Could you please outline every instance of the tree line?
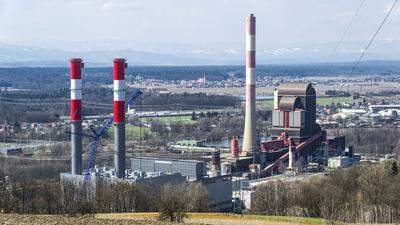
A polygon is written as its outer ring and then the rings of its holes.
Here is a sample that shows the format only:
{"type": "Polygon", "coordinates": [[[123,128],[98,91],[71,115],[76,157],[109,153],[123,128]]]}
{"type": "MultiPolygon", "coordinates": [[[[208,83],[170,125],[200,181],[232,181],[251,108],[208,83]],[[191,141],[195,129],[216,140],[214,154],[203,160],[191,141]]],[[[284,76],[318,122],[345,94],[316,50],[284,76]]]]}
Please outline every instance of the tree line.
{"type": "Polygon", "coordinates": [[[341,132],[346,137],[346,141],[349,145],[353,145],[355,150],[357,153],[380,154],[391,154],[400,152],[400,145],[398,137],[400,136],[400,130],[396,128],[390,128],[384,127],[382,128],[352,128],[342,129],[341,132]]]}
{"type": "Polygon", "coordinates": [[[361,165],[351,168],[347,171],[340,171],[334,172],[324,177],[313,178],[309,181],[289,182],[276,181],[265,184],[256,188],[252,204],[253,204],[253,213],[268,215],[297,216],[308,217],[317,217],[324,218],[327,224],[335,224],[339,222],[358,223],[396,223],[400,221],[400,178],[396,161],[390,161],[383,164],[375,165],[361,165]]]}
{"type": "Polygon", "coordinates": [[[60,182],[59,173],[68,170],[68,163],[48,162],[39,163],[22,160],[0,158],[0,212],[7,213],[40,214],[72,214],[112,213],[135,212],[149,212],[160,211],[160,219],[175,221],[182,221],[187,212],[202,212],[209,211],[210,202],[208,193],[205,187],[200,183],[194,182],[179,184],[167,184],[160,187],[149,186],[145,184],[141,184],[122,182],[111,182],[104,180],[99,180],[95,183],[81,184],[66,180],[60,182]]]}
{"type": "MultiPolygon", "coordinates": [[[[223,66],[132,66],[128,67],[126,73],[129,79],[130,76],[136,77],[140,76],[146,79],[175,80],[194,80],[204,76],[209,80],[217,81],[227,79],[232,73],[241,79],[245,77],[245,65],[225,65],[223,66]]],[[[67,87],[69,78],[69,68],[65,67],[16,67],[12,68],[0,68],[0,84],[9,87],[25,89],[38,88],[49,88],[52,90],[67,87]]],[[[257,71],[258,75],[279,76],[293,76],[294,73],[297,76],[330,76],[348,74],[352,70],[353,63],[345,62],[344,63],[283,65],[257,65],[257,71]]],[[[368,61],[359,66],[354,74],[371,75],[397,75],[400,70],[399,62],[393,61],[368,61]]],[[[100,84],[112,84],[112,67],[90,67],[84,69],[84,78],[90,85],[97,86],[100,84]]]]}

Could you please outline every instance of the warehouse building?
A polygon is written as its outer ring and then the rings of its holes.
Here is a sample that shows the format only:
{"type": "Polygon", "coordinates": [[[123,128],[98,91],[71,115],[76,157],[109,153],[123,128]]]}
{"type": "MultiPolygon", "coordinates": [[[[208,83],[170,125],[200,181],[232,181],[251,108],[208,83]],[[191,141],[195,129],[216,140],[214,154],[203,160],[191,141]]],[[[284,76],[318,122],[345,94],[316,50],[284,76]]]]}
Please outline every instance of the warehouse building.
{"type": "Polygon", "coordinates": [[[206,163],[202,161],[192,160],[185,160],[169,159],[146,157],[137,157],[135,158],[131,158],[131,169],[136,171],[153,172],[161,172],[170,174],[175,173],[179,173],[184,176],[189,180],[201,180],[206,174],[206,163]]]}

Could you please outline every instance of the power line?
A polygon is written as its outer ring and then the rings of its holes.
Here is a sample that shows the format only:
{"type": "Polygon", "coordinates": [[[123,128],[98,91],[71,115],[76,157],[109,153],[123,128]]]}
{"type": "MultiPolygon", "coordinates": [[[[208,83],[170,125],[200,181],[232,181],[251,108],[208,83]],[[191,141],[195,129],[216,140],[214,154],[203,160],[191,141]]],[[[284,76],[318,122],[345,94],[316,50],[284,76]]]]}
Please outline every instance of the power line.
{"type": "MultiPolygon", "coordinates": [[[[373,36],[368,43],[366,47],[363,51],[361,55],[357,61],[352,68],[351,72],[350,72],[349,76],[353,75],[356,69],[359,65],[364,57],[371,46],[373,42],[379,33],[386,22],[388,18],[397,4],[399,0],[395,0],[392,6],[378,27],[373,36]]],[[[344,86],[344,84],[343,83],[339,89],[340,92],[344,86]]],[[[334,103],[336,96],[334,96],[332,102],[334,103]]]]}
{"type": "Polygon", "coordinates": [[[353,74],[355,70],[358,66],[368,50],[372,44],[378,34],[382,28],[383,26],[386,22],[391,13],[397,4],[399,0],[395,0],[395,1],[390,9],[383,20],[374,34],[372,38],[369,42],[367,46],[364,50],[362,54],[355,65],[354,65],[352,70],[350,74],[351,75],[353,74]]]}
{"type": "Polygon", "coordinates": [[[328,58],[328,62],[332,62],[331,61],[334,55],[342,43],[345,37],[353,24],[359,13],[364,4],[365,4],[366,0],[363,0],[360,4],[356,10],[356,11],[351,20],[347,26],[345,30],[341,36],[341,37],[337,43],[335,47],[328,58]]]}

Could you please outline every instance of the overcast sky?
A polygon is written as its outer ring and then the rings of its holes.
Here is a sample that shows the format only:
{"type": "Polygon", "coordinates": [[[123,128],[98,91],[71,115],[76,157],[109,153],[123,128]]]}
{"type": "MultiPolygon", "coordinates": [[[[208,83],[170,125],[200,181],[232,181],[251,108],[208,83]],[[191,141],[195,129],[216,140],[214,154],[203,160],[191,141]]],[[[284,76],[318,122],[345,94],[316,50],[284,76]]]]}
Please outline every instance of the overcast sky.
{"type": "MultiPolygon", "coordinates": [[[[152,44],[172,46],[178,45],[201,46],[218,43],[228,47],[244,41],[244,34],[245,18],[247,14],[254,13],[257,19],[257,36],[258,42],[287,44],[294,43],[310,43],[333,42],[338,40],[360,4],[362,0],[78,0],[0,0],[0,42],[47,47],[57,47],[61,49],[79,49],[83,42],[87,49],[110,49],[113,45],[117,48],[122,48],[126,42],[130,46],[143,43],[145,47],[152,44]]],[[[364,41],[370,38],[394,0],[367,0],[352,28],[346,37],[344,41],[364,41]]],[[[377,39],[382,40],[400,40],[400,10],[398,6],[377,39]]]]}

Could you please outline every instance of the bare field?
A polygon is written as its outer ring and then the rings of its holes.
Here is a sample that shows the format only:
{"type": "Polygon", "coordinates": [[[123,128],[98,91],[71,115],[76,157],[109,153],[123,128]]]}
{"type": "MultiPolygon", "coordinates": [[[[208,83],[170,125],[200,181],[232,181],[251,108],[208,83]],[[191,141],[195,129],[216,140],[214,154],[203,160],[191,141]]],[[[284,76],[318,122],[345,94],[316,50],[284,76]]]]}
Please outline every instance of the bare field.
{"type": "MultiPolygon", "coordinates": [[[[245,87],[239,87],[219,88],[184,88],[170,87],[167,89],[173,93],[205,93],[209,94],[226,95],[245,95],[245,87]]],[[[274,87],[259,87],[261,88],[257,88],[257,94],[260,95],[273,95],[274,87]]]]}
{"type": "MultiPolygon", "coordinates": [[[[36,215],[14,214],[0,214],[0,225],[171,225],[174,223],[157,222],[158,213],[113,213],[79,216],[55,215],[36,215]]],[[[288,217],[278,216],[239,215],[216,213],[191,213],[184,223],[178,223],[182,225],[264,225],[323,225],[324,223],[323,219],[311,218],[288,217]]],[[[348,225],[362,225],[360,224],[345,224],[348,225]]]]}
{"type": "MultiPolygon", "coordinates": [[[[286,217],[265,216],[249,215],[221,214],[223,213],[189,213],[188,218],[184,219],[186,224],[196,224],[219,225],[322,225],[323,221],[320,219],[308,218],[286,217]]],[[[118,220],[140,220],[155,221],[158,214],[156,213],[123,213],[121,214],[97,214],[96,216],[97,218],[118,220]]]]}
{"type": "MultiPolygon", "coordinates": [[[[338,84],[330,85],[318,84],[314,85],[318,95],[325,95],[325,91],[330,90],[357,92],[364,94],[367,92],[372,92],[389,91],[398,90],[400,87],[399,83],[387,82],[381,82],[376,84],[372,84],[364,82],[360,83],[356,83],[338,84]]],[[[167,89],[173,93],[205,93],[209,94],[230,95],[245,95],[245,87],[218,88],[176,88],[172,87],[167,89]]],[[[257,87],[256,92],[257,95],[268,95],[272,96],[275,87],[257,87]]]]}
{"type": "MultiPolygon", "coordinates": [[[[324,95],[326,90],[337,90],[353,92],[358,92],[364,94],[367,92],[372,92],[391,91],[400,89],[400,84],[396,82],[386,81],[373,81],[375,82],[364,80],[368,78],[373,78],[377,76],[359,76],[353,77],[339,76],[334,77],[309,77],[305,78],[300,82],[313,82],[318,95],[324,95]]],[[[174,93],[205,93],[209,94],[232,95],[245,95],[245,87],[232,87],[210,88],[186,88],[178,87],[171,85],[162,86],[162,87],[174,93]]],[[[267,86],[265,87],[256,87],[257,95],[273,95],[274,86],[267,86]]]]}
{"type": "Polygon", "coordinates": [[[93,216],[87,215],[89,216],[79,216],[75,217],[71,216],[51,215],[28,215],[6,214],[0,214],[0,225],[166,225],[169,223],[160,223],[148,221],[128,220],[120,220],[104,219],[96,218],[93,216]]]}

